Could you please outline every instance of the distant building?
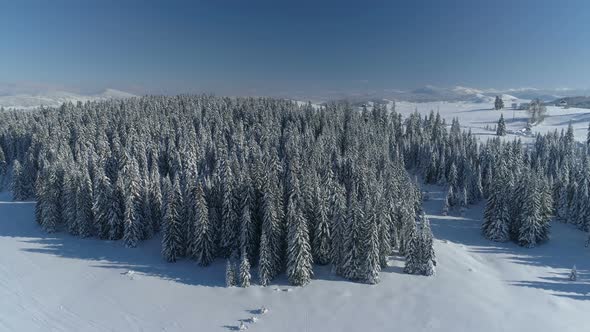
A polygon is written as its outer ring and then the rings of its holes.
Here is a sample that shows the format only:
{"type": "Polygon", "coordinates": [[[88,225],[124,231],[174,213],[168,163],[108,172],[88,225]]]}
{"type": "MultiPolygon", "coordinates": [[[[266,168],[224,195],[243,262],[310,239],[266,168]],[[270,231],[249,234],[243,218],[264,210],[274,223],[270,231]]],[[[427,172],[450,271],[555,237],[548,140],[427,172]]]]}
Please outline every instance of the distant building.
{"type": "Polygon", "coordinates": [[[518,109],[518,104],[514,102],[511,104],[512,109],[514,110],[518,109]]]}
{"type": "Polygon", "coordinates": [[[520,103],[519,107],[517,108],[520,110],[528,110],[528,109],[530,105],[529,103],[520,103]]]}
{"type": "Polygon", "coordinates": [[[566,100],[562,100],[555,106],[558,106],[566,108],[568,105],[566,100]]]}

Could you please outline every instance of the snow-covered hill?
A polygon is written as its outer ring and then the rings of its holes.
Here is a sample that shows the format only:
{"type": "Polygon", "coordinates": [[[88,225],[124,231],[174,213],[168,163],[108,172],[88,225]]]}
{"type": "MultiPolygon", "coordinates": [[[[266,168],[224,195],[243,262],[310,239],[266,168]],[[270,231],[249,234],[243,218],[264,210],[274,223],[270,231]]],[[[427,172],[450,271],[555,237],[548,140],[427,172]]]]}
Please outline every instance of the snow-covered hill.
{"type": "Polygon", "coordinates": [[[328,267],[315,267],[315,280],[304,288],[291,287],[283,277],[267,287],[224,288],[224,263],[220,261],[205,269],[188,260],[172,264],[164,262],[160,255],[160,243],[156,237],[134,249],[123,248],[122,243],[78,238],[65,234],[44,234],[34,221],[34,203],[12,202],[8,193],[0,194],[0,313],[0,331],[236,331],[242,320],[253,331],[420,331],[568,331],[577,332],[586,330],[586,316],[590,309],[590,253],[584,246],[584,234],[569,225],[553,223],[553,240],[534,249],[525,249],[510,243],[494,243],[481,238],[480,231],[483,204],[470,208],[465,217],[440,215],[443,194],[439,187],[428,187],[432,199],[424,204],[436,238],[437,275],[430,277],[403,274],[403,261],[395,256],[381,275],[382,282],[377,285],[357,284],[334,276],[328,267]],[[574,264],[578,266],[579,281],[568,281],[568,273],[574,264]],[[264,316],[258,312],[263,306],[270,310],[264,316]],[[257,319],[256,323],[249,322],[252,317],[257,319]]]}
{"type": "Polygon", "coordinates": [[[82,102],[98,100],[121,99],[135,97],[135,95],[125,92],[113,89],[106,89],[99,94],[85,95],[64,91],[49,91],[34,93],[24,93],[18,94],[0,95],[0,106],[9,109],[28,109],[43,106],[56,107],[66,102],[71,102],[75,103],[79,101],[82,102]]]}

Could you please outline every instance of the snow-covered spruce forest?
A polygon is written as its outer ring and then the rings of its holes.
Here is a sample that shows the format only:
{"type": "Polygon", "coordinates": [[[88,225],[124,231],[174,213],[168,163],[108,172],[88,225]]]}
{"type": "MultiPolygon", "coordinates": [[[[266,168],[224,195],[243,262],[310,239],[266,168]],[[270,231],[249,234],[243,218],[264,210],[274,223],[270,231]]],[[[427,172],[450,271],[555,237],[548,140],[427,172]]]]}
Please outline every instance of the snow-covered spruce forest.
{"type": "Polygon", "coordinates": [[[206,266],[219,257],[228,258],[227,284],[248,286],[254,266],[259,284],[265,285],[284,271],[293,285],[305,285],[313,276],[313,264],[332,264],[339,275],[352,280],[370,283],[378,283],[380,270],[395,247],[408,256],[408,273],[433,274],[432,232],[422,215],[420,192],[405,172],[399,150],[402,140],[400,118],[380,110],[367,114],[361,114],[340,104],[316,111],[310,107],[299,107],[294,102],[269,99],[239,99],[181,96],[171,98],[154,97],[74,105],[66,103],[62,108],[25,112],[2,112],[1,144],[9,161],[15,159],[12,172],[14,197],[20,200],[37,199],[36,219],[46,232],[64,231],[81,236],[123,241],[130,248],[162,231],[162,255],[169,263],[185,257],[206,266]]]}
{"type": "Polygon", "coordinates": [[[0,171],[10,179],[16,200],[37,199],[36,218],[46,232],[66,231],[75,235],[122,241],[130,248],[162,231],[162,256],[171,263],[183,257],[207,265],[217,258],[227,258],[226,284],[248,286],[252,278],[263,286],[283,272],[293,285],[305,285],[313,276],[313,264],[331,264],[335,273],[354,281],[378,283],[380,269],[387,265],[387,257],[395,251],[406,258],[405,272],[428,275],[434,273],[435,259],[430,228],[420,205],[429,195],[421,192],[406,170],[422,177],[426,183],[436,183],[449,187],[442,213],[460,209],[487,198],[482,234],[493,241],[512,241],[529,248],[549,239],[549,219],[554,216],[587,232],[590,222],[588,187],[590,172],[587,149],[574,142],[572,130],[539,135],[532,146],[524,146],[518,141],[508,142],[495,138],[481,144],[471,133],[461,132],[458,119],[449,126],[436,114],[403,116],[381,107],[359,111],[346,104],[331,104],[318,108],[289,101],[264,98],[222,98],[207,96],[139,97],[122,101],[104,101],[35,110],[0,112],[0,171]]]}

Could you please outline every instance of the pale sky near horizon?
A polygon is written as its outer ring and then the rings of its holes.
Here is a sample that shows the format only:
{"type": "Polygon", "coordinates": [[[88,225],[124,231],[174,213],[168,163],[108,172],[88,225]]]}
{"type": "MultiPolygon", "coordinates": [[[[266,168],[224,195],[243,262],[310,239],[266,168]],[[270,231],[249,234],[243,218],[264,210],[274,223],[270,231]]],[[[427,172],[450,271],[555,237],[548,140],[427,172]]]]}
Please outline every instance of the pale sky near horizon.
{"type": "Polygon", "coordinates": [[[216,1],[62,0],[21,0],[0,2],[0,84],[15,86],[61,87],[77,90],[97,90],[111,87],[138,93],[210,92],[247,94],[262,91],[272,93],[318,89],[406,89],[430,84],[442,86],[458,85],[500,89],[528,86],[543,88],[590,88],[590,2],[581,0],[559,1],[540,0],[488,1],[451,0],[447,1],[319,1],[221,0],[216,1]]]}

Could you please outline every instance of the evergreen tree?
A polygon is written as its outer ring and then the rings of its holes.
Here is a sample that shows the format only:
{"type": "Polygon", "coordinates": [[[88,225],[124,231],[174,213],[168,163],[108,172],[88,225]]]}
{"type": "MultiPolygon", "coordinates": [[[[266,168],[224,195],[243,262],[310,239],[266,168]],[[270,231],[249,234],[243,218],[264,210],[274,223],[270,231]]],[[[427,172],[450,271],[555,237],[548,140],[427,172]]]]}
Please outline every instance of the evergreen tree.
{"type": "Polygon", "coordinates": [[[342,274],[341,268],[343,264],[343,258],[346,220],[344,214],[344,194],[342,193],[342,189],[339,184],[335,183],[330,187],[330,210],[329,214],[331,223],[331,233],[332,237],[331,250],[331,261],[334,271],[339,274],[342,274]]]}
{"type": "Polygon", "coordinates": [[[415,222],[412,222],[408,229],[407,236],[407,243],[405,264],[404,268],[404,272],[410,274],[416,274],[420,273],[421,267],[421,263],[420,259],[422,247],[419,234],[417,231],[415,222]]]}
{"type": "Polygon", "coordinates": [[[499,136],[505,136],[506,134],[506,127],[504,119],[503,114],[501,114],[500,118],[497,124],[496,135],[499,136]]]}
{"type": "Polygon", "coordinates": [[[356,190],[354,188],[349,195],[347,206],[346,217],[344,232],[344,251],[342,261],[341,273],[343,277],[352,280],[360,280],[362,272],[360,269],[362,265],[361,247],[362,237],[361,231],[362,227],[361,223],[363,222],[365,215],[357,200],[356,190]]]}
{"type": "Polygon", "coordinates": [[[557,207],[557,219],[562,222],[567,222],[568,218],[568,193],[567,186],[563,185],[560,190],[559,193],[557,207]]]}
{"type": "Polygon", "coordinates": [[[3,150],[1,146],[0,147],[0,181],[4,180],[3,179],[3,177],[6,173],[7,169],[7,162],[4,151],[3,150]]]}
{"type": "Polygon", "coordinates": [[[484,212],[484,220],[482,226],[483,236],[490,240],[500,242],[508,241],[510,237],[510,225],[509,200],[507,197],[507,182],[505,176],[505,165],[503,162],[499,167],[499,176],[494,182],[487,200],[484,212]]]}
{"type": "Polygon", "coordinates": [[[109,211],[108,218],[109,240],[120,240],[123,236],[124,225],[123,223],[125,215],[126,207],[125,192],[123,180],[121,177],[118,177],[114,187],[112,191],[111,202],[111,207],[109,211]]]}
{"type": "Polygon", "coordinates": [[[428,276],[433,275],[435,271],[434,267],[436,266],[436,258],[434,249],[433,244],[433,235],[430,226],[429,222],[426,217],[422,213],[421,219],[422,243],[423,247],[422,252],[423,255],[422,260],[422,274],[428,276]]]}
{"type": "Polygon", "coordinates": [[[259,258],[259,262],[258,266],[259,268],[258,272],[259,280],[260,285],[265,286],[269,284],[272,279],[274,275],[275,268],[273,264],[272,249],[267,238],[267,233],[263,231],[261,238],[259,258]]]}
{"type": "Polygon", "coordinates": [[[162,256],[169,262],[175,262],[181,255],[183,251],[182,243],[181,224],[180,225],[178,210],[180,206],[178,198],[179,198],[180,189],[178,177],[175,177],[172,185],[170,184],[170,180],[166,178],[166,193],[167,195],[165,203],[165,211],[163,227],[162,248],[162,256]]]}
{"type": "Polygon", "coordinates": [[[92,210],[95,218],[95,227],[97,234],[100,239],[108,239],[109,235],[109,212],[112,204],[111,203],[112,190],[109,178],[103,173],[96,178],[97,183],[94,198],[92,210]]]}
{"type": "Polygon", "coordinates": [[[160,174],[157,166],[153,166],[151,170],[150,176],[149,195],[149,206],[151,210],[151,213],[153,225],[152,227],[155,233],[160,230],[160,226],[162,222],[162,194],[161,189],[160,174]]]}
{"type": "Polygon", "coordinates": [[[94,215],[92,206],[93,198],[92,183],[88,171],[85,170],[81,179],[78,195],[76,199],[76,223],[79,228],[78,234],[82,237],[89,237],[95,235],[95,226],[94,215]]]}
{"type": "Polygon", "coordinates": [[[327,214],[325,201],[319,187],[315,187],[315,191],[314,204],[316,212],[316,219],[313,241],[313,255],[315,262],[321,265],[327,265],[330,261],[331,243],[329,222],[327,214]]]}
{"type": "Polygon", "coordinates": [[[290,169],[289,186],[289,195],[287,205],[286,219],[288,230],[287,257],[287,275],[291,284],[298,286],[302,286],[310,282],[313,275],[311,246],[309,240],[309,235],[307,227],[307,222],[302,215],[301,204],[301,196],[299,187],[298,176],[299,167],[297,157],[291,161],[290,169]]]}
{"type": "Polygon", "coordinates": [[[245,288],[250,286],[251,275],[250,274],[250,264],[246,254],[244,252],[242,255],[240,266],[240,285],[245,288]]]}
{"type": "Polygon", "coordinates": [[[226,282],[226,287],[230,287],[235,286],[237,281],[236,274],[234,267],[229,258],[228,257],[226,264],[226,274],[225,278],[226,282]]]}
{"type": "Polygon", "coordinates": [[[504,108],[504,103],[500,96],[496,96],[495,99],[494,106],[495,110],[499,110],[504,108]]]}
{"type": "Polygon", "coordinates": [[[379,227],[376,212],[374,208],[371,208],[369,214],[366,227],[365,241],[363,250],[365,254],[364,260],[363,272],[363,279],[366,283],[375,284],[379,282],[379,274],[381,270],[380,258],[379,235],[379,227]]]}
{"type": "Polygon", "coordinates": [[[14,199],[18,201],[28,199],[28,187],[25,178],[28,176],[18,160],[15,160],[13,164],[13,170],[12,175],[13,179],[12,186],[12,191],[14,199]]]}
{"type": "Polygon", "coordinates": [[[67,230],[70,234],[75,235],[79,235],[80,227],[78,223],[79,220],[78,215],[78,204],[80,188],[79,181],[79,174],[75,173],[70,175],[69,175],[64,178],[64,184],[65,190],[63,198],[64,217],[67,230]]]}
{"type": "Polygon", "coordinates": [[[261,285],[266,286],[279,271],[280,261],[280,251],[279,227],[274,204],[274,197],[271,190],[268,185],[268,181],[265,181],[265,187],[262,202],[262,219],[261,234],[259,250],[259,277],[261,285]]]}
{"type": "Polygon", "coordinates": [[[198,261],[200,265],[205,266],[209,265],[213,261],[215,252],[214,245],[213,230],[209,220],[209,212],[205,200],[201,182],[196,186],[195,209],[195,213],[196,215],[195,220],[193,240],[191,247],[192,249],[192,256],[198,261]]]}
{"type": "Polygon", "coordinates": [[[521,224],[519,231],[518,243],[523,246],[531,248],[536,246],[537,243],[547,240],[549,235],[549,221],[542,215],[541,194],[537,182],[534,178],[530,178],[529,187],[527,191],[527,195],[522,208],[521,224]]]}
{"type": "Polygon", "coordinates": [[[51,167],[44,175],[38,188],[38,192],[37,194],[38,200],[37,204],[40,210],[39,217],[40,224],[44,230],[49,233],[52,233],[56,231],[59,223],[58,199],[56,184],[57,180],[56,171],[51,167]]]}
{"type": "Polygon", "coordinates": [[[222,179],[222,189],[221,216],[222,227],[221,228],[221,238],[220,249],[224,257],[228,257],[239,249],[237,244],[239,219],[236,211],[240,211],[240,206],[237,206],[234,196],[237,196],[234,191],[231,171],[229,164],[225,163],[224,171],[222,179]]]}
{"type": "Polygon", "coordinates": [[[141,237],[141,231],[138,218],[137,219],[135,206],[133,196],[128,196],[125,206],[124,218],[123,222],[124,228],[123,239],[125,246],[129,248],[136,248],[141,237]]]}

